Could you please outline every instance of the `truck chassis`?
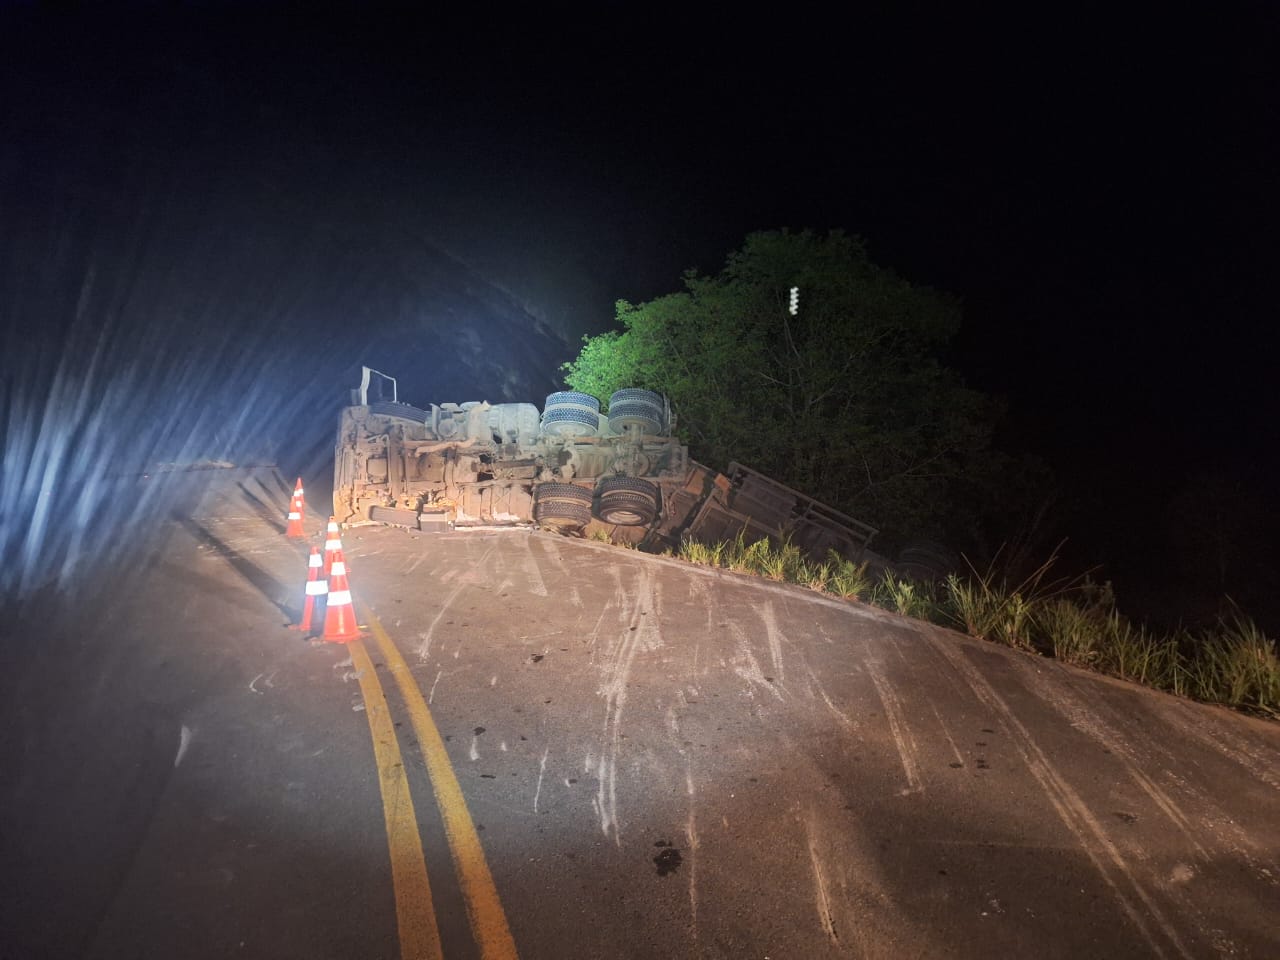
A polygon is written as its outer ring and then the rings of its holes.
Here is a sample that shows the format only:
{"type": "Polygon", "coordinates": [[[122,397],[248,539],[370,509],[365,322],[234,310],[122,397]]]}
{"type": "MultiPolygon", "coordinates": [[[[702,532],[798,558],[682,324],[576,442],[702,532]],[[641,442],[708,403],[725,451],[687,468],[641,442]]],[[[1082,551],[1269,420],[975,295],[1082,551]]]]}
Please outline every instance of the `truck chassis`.
{"type": "Polygon", "coordinates": [[[334,516],[344,524],[391,523],[430,531],[501,526],[534,526],[587,537],[601,531],[611,539],[658,550],[677,547],[684,537],[715,543],[736,537],[788,539],[813,557],[825,557],[830,549],[853,560],[861,559],[877,530],[735,462],[724,475],[692,460],[675,432],[676,421],[668,401],[658,393],[632,388],[614,392],[605,414],[594,396],[564,390],[548,396],[541,413],[533,403],[442,403],[420,408],[398,401],[393,380],[366,368],[361,386],[340,414],[335,451],[334,516]],[[386,380],[392,384],[391,399],[383,399],[386,380]]]}

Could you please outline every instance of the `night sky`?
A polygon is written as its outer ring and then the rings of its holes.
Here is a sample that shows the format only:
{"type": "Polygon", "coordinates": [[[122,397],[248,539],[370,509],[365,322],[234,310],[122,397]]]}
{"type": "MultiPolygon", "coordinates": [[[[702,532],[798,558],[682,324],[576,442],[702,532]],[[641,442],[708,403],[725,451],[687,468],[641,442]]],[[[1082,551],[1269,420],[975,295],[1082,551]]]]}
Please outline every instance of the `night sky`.
{"type": "MultiPolygon", "coordinates": [[[[364,265],[429,242],[502,291],[567,341],[608,328],[614,299],[638,301],[674,291],[685,268],[714,272],[752,229],[842,228],[865,237],[876,262],[963,298],[966,321],[949,359],[972,386],[1007,400],[1004,447],[1044,457],[1059,479],[1054,521],[1075,564],[1096,563],[1140,604],[1177,603],[1168,532],[1171,499],[1196,475],[1220,470],[1239,504],[1256,503],[1258,528],[1274,523],[1276,310],[1272,287],[1279,215],[1276,8],[1259,2],[1199,17],[1165,11],[1126,15],[1078,5],[982,22],[953,12],[834,22],[825,11],[783,8],[752,19],[727,6],[706,15],[660,6],[603,5],[511,17],[496,10],[472,19],[379,6],[271,8],[206,4],[54,14],[20,3],[0,12],[0,215],[5,227],[6,403],[11,407],[24,352],[64,337],[68,305],[43,316],[37,298],[17,295],[26,273],[70,245],[64,284],[74,293],[86,255],[101,250],[101,269],[162,256],[200,260],[184,336],[192,343],[231,335],[206,312],[244,275],[248,300],[235,308],[244,327],[271,332],[340,299],[343,285],[370,289],[362,326],[402,312],[405,291],[378,285],[366,265],[345,276],[313,266],[324,243],[366,252],[364,265]],[[277,289],[252,273],[266,262],[277,289]]],[[[1273,583],[1276,550],[1255,550],[1234,576],[1273,583]]],[[[435,394],[431,370],[416,370],[404,380],[410,400],[468,399],[435,394]]]]}

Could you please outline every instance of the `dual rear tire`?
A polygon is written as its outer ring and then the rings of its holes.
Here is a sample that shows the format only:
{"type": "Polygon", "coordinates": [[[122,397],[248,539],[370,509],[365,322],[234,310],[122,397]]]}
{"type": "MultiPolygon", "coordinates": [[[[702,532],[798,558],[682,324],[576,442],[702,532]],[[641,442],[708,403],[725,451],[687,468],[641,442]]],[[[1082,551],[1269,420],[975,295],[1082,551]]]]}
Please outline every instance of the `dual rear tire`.
{"type": "Polygon", "coordinates": [[[659,488],[647,479],[616,476],[602,479],[594,492],[573,484],[557,483],[542,483],[537,488],[533,519],[541,526],[567,533],[581,529],[591,520],[593,512],[604,523],[626,526],[647,526],[657,518],[659,511],[659,488]]]}
{"type": "Polygon", "coordinates": [[[599,431],[599,401],[593,396],[573,391],[560,391],[547,396],[540,426],[543,435],[562,437],[596,436],[599,431]]]}
{"type": "Polygon", "coordinates": [[[651,391],[635,388],[627,388],[614,392],[609,400],[608,423],[613,432],[621,434],[630,429],[637,430],[641,435],[662,435],[665,425],[665,407],[662,395],[651,391]]]}
{"type": "Polygon", "coordinates": [[[602,522],[624,526],[647,526],[658,516],[659,488],[649,481],[638,478],[616,476],[603,479],[597,487],[598,499],[596,514],[602,522]]]}
{"type": "Polygon", "coordinates": [[[592,506],[592,491],[572,484],[558,483],[542,483],[537,488],[534,512],[534,519],[539,526],[565,532],[572,532],[585,526],[591,520],[592,506]]]}

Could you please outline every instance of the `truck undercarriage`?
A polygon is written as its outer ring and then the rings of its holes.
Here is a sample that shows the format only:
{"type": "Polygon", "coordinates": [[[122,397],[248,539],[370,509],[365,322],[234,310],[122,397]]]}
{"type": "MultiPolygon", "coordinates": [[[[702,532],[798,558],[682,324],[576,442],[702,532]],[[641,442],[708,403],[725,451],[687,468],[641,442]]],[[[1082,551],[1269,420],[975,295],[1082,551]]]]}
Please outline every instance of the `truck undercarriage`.
{"type": "Polygon", "coordinates": [[[548,396],[541,413],[533,403],[442,403],[420,408],[398,401],[392,379],[365,368],[364,381],[340,416],[335,454],[334,517],[346,524],[381,522],[432,530],[504,525],[533,525],[579,536],[602,530],[612,539],[658,549],[678,546],[684,536],[712,543],[738,536],[788,538],[812,556],[825,556],[828,550],[859,560],[876,530],[736,463],[723,475],[690,459],[675,431],[675,418],[664,396],[644,389],[615,391],[604,414],[596,397],[565,390],[548,396]],[[392,384],[391,399],[380,399],[386,380],[392,384]]]}

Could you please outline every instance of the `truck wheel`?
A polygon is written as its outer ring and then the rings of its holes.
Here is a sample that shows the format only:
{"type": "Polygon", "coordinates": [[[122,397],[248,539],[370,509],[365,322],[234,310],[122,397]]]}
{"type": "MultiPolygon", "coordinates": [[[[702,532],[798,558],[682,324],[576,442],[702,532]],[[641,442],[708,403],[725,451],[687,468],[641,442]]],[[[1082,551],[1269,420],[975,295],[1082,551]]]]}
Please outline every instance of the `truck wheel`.
{"type": "Polygon", "coordinates": [[[627,388],[616,391],[611,395],[608,413],[608,422],[611,430],[620,435],[628,428],[637,429],[644,435],[661,435],[665,426],[664,403],[663,396],[655,392],[637,388],[627,388]]]}
{"type": "Polygon", "coordinates": [[[574,391],[558,391],[547,396],[543,408],[552,408],[565,405],[570,406],[585,407],[598,413],[600,405],[598,399],[591,395],[574,391]]]}
{"type": "Polygon", "coordinates": [[[642,526],[650,524],[658,516],[659,488],[647,480],[628,477],[609,477],[602,480],[598,487],[599,500],[596,514],[603,522],[626,526],[642,526]]]}
{"type": "Polygon", "coordinates": [[[571,437],[596,435],[599,430],[599,415],[587,409],[579,407],[561,406],[546,410],[542,418],[541,429],[545,435],[571,437]]]}
{"type": "Polygon", "coordinates": [[[664,408],[663,396],[656,392],[638,388],[625,388],[614,392],[611,396],[610,405],[626,401],[638,401],[648,404],[660,411],[664,408]]]}
{"type": "Polygon", "coordinates": [[[594,396],[572,391],[560,391],[547,396],[541,422],[541,431],[544,435],[565,437],[594,436],[599,433],[599,402],[594,396]]]}
{"type": "Polygon", "coordinates": [[[570,532],[581,528],[591,520],[592,491],[570,484],[556,483],[544,483],[537,486],[534,519],[540,526],[564,532],[570,532]]]}

